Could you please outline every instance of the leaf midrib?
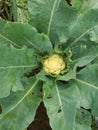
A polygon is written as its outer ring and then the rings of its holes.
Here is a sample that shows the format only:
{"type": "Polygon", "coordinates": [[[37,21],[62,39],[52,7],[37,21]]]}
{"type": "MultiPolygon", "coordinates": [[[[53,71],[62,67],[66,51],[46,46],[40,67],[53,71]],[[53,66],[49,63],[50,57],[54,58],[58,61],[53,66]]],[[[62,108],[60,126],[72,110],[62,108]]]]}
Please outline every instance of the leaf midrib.
{"type": "Polygon", "coordinates": [[[53,18],[54,13],[56,5],[58,0],[55,0],[53,4],[53,7],[51,11],[50,18],[47,31],[47,35],[49,36],[51,27],[51,25],[53,18]]]}
{"type": "Polygon", "coordinates": [[[96,86],[86,81],[84,81],[80,79],[76,78],[77,79],[73,79],[89,87],[91,87],[98,90],[98,86],[96,86]]]}
{"type": "MultiPolygon", "coordinates": [[[[56,89],[59,102],[62,112],[62,113],[64,120],[65,120],[64,116],[64,112],[63,107],[62,100],[60,96],[59,90],[56,83],[55,82],[55,87],[56,89]]],[[[66,122],[67,121],[65,121],[65,122],[66,122]]]]}
{"type": "Polygon", "coordinates": [[[66,51],[72,47],[74,45],[84,36],[89,32],[91,31],[89,30],[91,30],[97,26],[98,26],[98,24],[97,24],[93,26],[84,32],[71,43],[65,50],[66,51]]]}
{"type": "Polygon", "coordinates": [[[8,66],[0,67],[0,70],[10,69],[23,68],[36,67],[38,65],[34,64],[36,65],[27,65],[15,66],[8,66]]]}
{"type": "Polygon", "coordinates": [[[0,115],[0,120],[5,117],[5,116],[16,108],[28,95],[37,84],[39,81],[40,80],[36,80],[35,82],[31,87],[20,100],[11,108],[5,113],[0,115]]]}
{"type": "Polygon", "coordinates": [[[0,34],[0,37],[11,43],[13,45],[19,48],[21,47],[15,43],[3,35],[0,34]]]}

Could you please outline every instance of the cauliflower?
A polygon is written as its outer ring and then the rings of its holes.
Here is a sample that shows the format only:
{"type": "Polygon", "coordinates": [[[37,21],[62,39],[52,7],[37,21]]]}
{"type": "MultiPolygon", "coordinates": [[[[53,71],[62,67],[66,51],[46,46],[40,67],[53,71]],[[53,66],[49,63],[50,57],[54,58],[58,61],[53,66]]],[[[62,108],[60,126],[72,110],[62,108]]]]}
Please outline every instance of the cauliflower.
{"type": "Polygon", "coordinates": [[[48,58],[44,60],[43,67],[45,72],[49,74],[57,75],[60,74],[61,71],[66,67],[65,63],[63,59],[60,55],[56,54],[54,54],[48,58]]]}

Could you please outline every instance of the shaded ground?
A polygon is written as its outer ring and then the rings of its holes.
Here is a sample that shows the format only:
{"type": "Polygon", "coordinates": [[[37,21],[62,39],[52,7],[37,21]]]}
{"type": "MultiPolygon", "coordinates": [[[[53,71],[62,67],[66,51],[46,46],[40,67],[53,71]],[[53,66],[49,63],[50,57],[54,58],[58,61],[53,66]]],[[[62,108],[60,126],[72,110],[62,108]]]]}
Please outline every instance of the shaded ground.
{"type": "Polygon", "coordinates": [[[52,130],[50,126],[49,125],[49,119],[47,115],[46,110],[42,101],[36,112],[35,118],[33,122],[31,123],[27,129],[28,130],[52,130]]]}
{"type": "Polygon", "coordinates": [[[5,20],[14,22],[12,21],[14,21],[14,17],[12,11],[12,0],[1,0],[0,3],[0,17],[4,19],[5,20]]]}
{"type": "Polygon", "coordinates": [[[2,113],[2,109],[0,105],[0,115],[2,113]]]}

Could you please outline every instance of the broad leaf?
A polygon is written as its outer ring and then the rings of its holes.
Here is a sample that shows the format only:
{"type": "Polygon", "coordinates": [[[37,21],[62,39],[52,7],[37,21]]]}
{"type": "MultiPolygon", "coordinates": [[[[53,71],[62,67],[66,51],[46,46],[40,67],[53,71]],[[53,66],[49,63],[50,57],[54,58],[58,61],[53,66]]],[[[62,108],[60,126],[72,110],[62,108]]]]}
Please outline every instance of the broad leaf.
{"type": "Polygon", "coordinates": [[[12,94],[6,98],[0,99],[0,103],[2,107],[2,114],[0,114],[0,130],[4,130],[2,129],[9,130],[23,130],[28,127],[28,126],[32,121],[34,118],[35,113],[37,108],[41,101],[40,94],[40,86],[41,86],[38,82],[38,80],[35,81],[35,79],[28,79],[30,80],[24,79],[26,80],[26,84],[24,81],[25,87],[25,91],[18,92],[14,93],[10,93],[12,94]]]}
{"type": "Polygon", "coordinates": [[[68,50],[72,49],[73,57],[72,57],[74,65],[75,63],[76,65],[77,66],[84,66],[91,62],[93,60],[98,56],[98,44],[96,44],[96,41],[91,41],[90,37],[91,33],[91,30],[92,32],[93,28],[96,28],[96,26],[98,23],[98,17],[96,17],[97,13],[98,13],[98,9],[94,9],[92,10],[86,11],[85,13],[81,14],[79,14],[78,18],[77,16],[76,24],[72,25],[71,32],[71,36],[69,42],[66,44],[68,45],[66,49],[65,48],[65,53],[68,50]],[[93,22],[92,20],[93,18],[93,22]],[[92,22],[89,22],[90,21],[92,22]]]}
{"type": "Polygon", "coordinates": [[[80,13],[83,13],[91,9],[98,9],[98,1],[96,0],[92,0],[94,1],[90,0],[86,1],[85,0],[79,1],[77,2],[76,0],[72,0],[72,5],[80,11],[80,13]]]}
{"type": "Polygon", "coordinates": [[[68,38],[69,34],[69,27],[75,20],[76,22],[76,14],[77,16],[76,12],[78,12],[73,8],[69,7],[65,0],[48,0],[50,1],[44,0],[29,0],[28,4],[28,8],[30,13],[30,24],[31,24],[37,28],[39,32],[43,32],[49,36],[53,44],[58,44],[62,42],[66,42],[68,38]],[[69,16],[70,14],[70,18],[69,16]]]}
{"type": "Polygon", "coordinates": [[[73,60],[72,64],[76,64],[75,65],[80,67],[84,66],[88,64],[95,59],[98,55],[98,44],[94,43],[96,42],[91,42],[88,38],[87,41],[82,41],[84,40],[79,41],[77,44],[72,47],[73,57],[72,55],[72,60],[73,60]],[[80,45],[77,45],[78,44],[80,45]]]}
{"type": "Polygon", "coordinates": [[[90,36],[90,40],[95,42],[98,43],[98,26],[97,26],[91,30],[90,36]]]}
{"type": "Polygon", "coordinates": [[[76,72],[71,70],[67,73],[66,73],[63,75],[58,76],[57,79],[63,81],[69,81],[71,79],[75,79],[76,77],[76,72]]]}
{"type": "Polygon", "coordinates": [[[0,18],[0,33],[2,33],[2,31],[6,23],[3,19],[0,18]]]}
{"type": "Polygon", "coordinates": [[[78,12],[77,14],[78,16],[74,24],[72,26],[71,24],[70,33],[70,39],[68,43],[70,44],[67,49],[75,45],[75,44],[79,44],[82,40],[82,44],[83,43],[87,42],[90,32],[94,27],[96,27],[97,24],[98,26],[98,19],[97,12],[98,14],[98,9],[94,9],[93,11],[92,9],[88,11],[82,14],[81,14],[78,12]]]}
{"type": "Polygon", "coordinates": [[[28,8],[30,13],[30,23],[34,26],[40,31],[38,32],[43,32],[49,36],[53,44],[55,43],[58,44],[64,42],[64,43],[68,41],[68,47],[70,43],[72,47],[73,44],[75,44],[91,30],[89,29],[91,29],[98,24],[98,17],[97,12],[98,14],[98,7],[94,8],[96,4],[98,4],[96,0],[93,2],[90,0],[90,2],[73,2],[74,4],[74,6],[72,7],[68,6],[68,5],[65,0],[52,0],[48,1],[44,0],[37,0],[39,1],[33,0],[29,0],[28,4],[28,8]],[[81,13],[80,14],[80,9],[78,6],[77,8],[79,8],[79,10],[75,9],[77,5],[81,6],[85,3],[83,6],[88,6],[89,3],[90,3],[89,9],[88,10],[81,13]],[[94,4],[91,4],[92,3],[94,4]]]}
{"type": "Polygon", "coordinates": [[[91,130],[92,121],[92,117],[90,112],[82,108],[78,109],[77,108],[76,118],[75,122],[76,120],[76,129],[74,130],[91,130]]]}
{"type": "MultiPolygon", "coordinates": [[[[50,124],[53,130],[61,130],[59,129],[63,130],[67,129],[68,130],[73,130],[75,127],[75,123],[76,109],[78,108],[79,104],[79,90],[75,84],[72,85],[74,86],[69,86],[72,84],[68,84],[58,83],[59,84],[54,84],[53,89],[52,87],[51,95],[47,95],[45,99],[44,97],[44,102],[47,109],[47,112],[50,120],[50,124]],[[50,98],[47,97],[50,96],[50,98]]],[[[44,86],[45,93],[48,89],[48,92],[51,91],[47,88],[50,86],[45,86],[47,87],[46,90],[44,86]]]]}
{"type": "Polygon", "coordinates": [[[20,46],[22,45],[22,46],[26,45],[28,47],[37,49],[38,51],[42,53],[42,52],[45,53],[51,53],[52,51],[52,47],[51,43],[49,39],[46,35],[42,34],[39,34],[35,28],[28,24],[16,23],[12,23],[8,22],[5,26],[3,32],[4,36],[6,37],[12,41],[16,44],[20,46]]]}
{"type": "Polygon", "coordinates": [[[79,72],[76,79],[76,83],[78,86],[80,90],[81,96],[81,106],[85,107],[83,108],[91,109],[94,115],[98,116],[98,101],[97,103],[98,99],[98,64],[94,64],[90,65],[79,72]]]}
{"type": "MultiPolygon", "coordinates": [[[[24,79],[25,73],[27,73],[39,65],[37,65],[36,57],[32,54],[34,54],[34,50],[33,49],[29,49],[26,47],[20,48],[22,49],[17,49],[12,46],[13,45],[7,46],[5,43],[4,45],[0,45],[0,98],[3,97],[5,97],[9,95],[11,90],[13,91],[22,90],[24,89],[24,86],[22,82],[23,77],[24,79]]],[[[6,40],[5,41],[6,43],[6,40]]]]}

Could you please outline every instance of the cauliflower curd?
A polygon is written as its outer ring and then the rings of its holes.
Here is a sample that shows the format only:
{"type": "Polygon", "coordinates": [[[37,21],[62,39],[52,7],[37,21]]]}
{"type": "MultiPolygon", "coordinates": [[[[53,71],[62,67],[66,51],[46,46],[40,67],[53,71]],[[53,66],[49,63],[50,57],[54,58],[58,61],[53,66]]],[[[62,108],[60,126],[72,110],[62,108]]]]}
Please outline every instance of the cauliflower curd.
{"type": "Polygon", "coordinates": [[[57,75],[60,74],[61,71],[66,67],[65,63],[63,59],[60,55],[56,54],[53,54],[53,55],[46,59],[45,60],[43,64],[45,72],[49,74],[57,75]]]}

